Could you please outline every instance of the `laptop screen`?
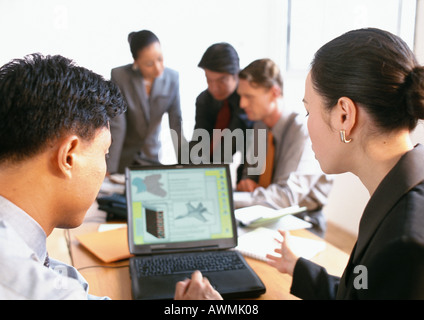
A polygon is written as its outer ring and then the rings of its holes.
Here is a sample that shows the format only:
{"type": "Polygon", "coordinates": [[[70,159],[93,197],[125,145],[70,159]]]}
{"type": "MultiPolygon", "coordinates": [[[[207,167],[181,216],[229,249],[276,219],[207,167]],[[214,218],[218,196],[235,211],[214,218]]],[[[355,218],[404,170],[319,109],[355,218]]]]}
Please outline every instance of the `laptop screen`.
{"type": "Polygon", "coordinates": [[[134,253],[140,253],[183,248],[198,248],[203,246],[232,247],[236,238],[232,200],[231,180],[227,165],[206,165],[186,166],[177,165],[173,166],[141,167],[133,167],[127,168],[126,176],[130,251],[134,253]]]}

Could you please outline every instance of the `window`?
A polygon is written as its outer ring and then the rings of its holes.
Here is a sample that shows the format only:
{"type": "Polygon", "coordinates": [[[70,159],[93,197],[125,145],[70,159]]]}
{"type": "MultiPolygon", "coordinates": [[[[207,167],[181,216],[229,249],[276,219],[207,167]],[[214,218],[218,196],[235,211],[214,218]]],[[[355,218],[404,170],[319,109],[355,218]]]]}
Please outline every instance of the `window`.
{"type": "Polygon", "coordinates": [[[287,50],[284,81],[286,85],[285,89],[286,105],[304,113],[301,101],[304,93],[304,81],[314,54],[322,45],[334,38],[350,30],[368,27],[374,27],[384,29],[400,36],[413,48],[414,42],[416,0],[352,0],[348,1],[332,0],[287,0],[288,11],[287,36],[287,50]]]}
{"type": "Polygon", "coordinates": [[[367,27],[377,27],[391,32],[400,36],[413,48],[415,22],[415,9],[416,1],[406,0],[357,0],[351,1],[329,0],[288,0],[289,11],[288,34],[287,71],[303,70],[307,68],[315,53],[323,44],[349,30],[367,27]]]}

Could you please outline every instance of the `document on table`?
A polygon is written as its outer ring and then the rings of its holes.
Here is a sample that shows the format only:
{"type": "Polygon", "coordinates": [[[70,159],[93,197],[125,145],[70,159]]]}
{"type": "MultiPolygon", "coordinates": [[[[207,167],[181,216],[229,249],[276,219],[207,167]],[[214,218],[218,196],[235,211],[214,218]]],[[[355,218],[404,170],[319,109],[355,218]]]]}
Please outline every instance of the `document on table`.
{"type": "MultiPolygon", "coordinates": [[[[283,217],[302,212],[306,210],[306,207],[293,206],[277,210],[267,207],[260,205],[252,206],[241,208],[235,210],[235,216],[237,221],[243,226],[256,227],[268,223],[273,222],[283,217]]],[[[305,222],[302,228],[307,228],[311,227],[311,224],[305,222]]],[[[296,219],[291,219],[292,222],[297,219],[301,221],[298,222],[304,221],[295,217],[291,217],[296,219]]]]}
{"type": "MultiPolygon", "coordinates": [[[[273,251],[281,245],[274,239],[282,240],[281,236],[277,231],[262,227],[260,227],[242,235],[238,239],[238,245],[235,249],[239,251],[244,255],[250,257],[260,260],[266,261],[266,255],[269,254],[276,256],[277,254],[273,251]]],[[[290,235],[289,239],[290,247],[295,254],[306,259],[310,259],[320,252],[325,249],[325,241],[309,239],[290,235]]]]}

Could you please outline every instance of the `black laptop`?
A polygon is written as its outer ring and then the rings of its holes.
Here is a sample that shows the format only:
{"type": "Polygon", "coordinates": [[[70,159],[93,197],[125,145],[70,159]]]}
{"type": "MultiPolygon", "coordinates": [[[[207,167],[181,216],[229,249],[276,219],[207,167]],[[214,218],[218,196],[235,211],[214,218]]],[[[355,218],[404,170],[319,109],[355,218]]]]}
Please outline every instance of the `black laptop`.
{"type": "Polygon", "coordinates": [[[241,254],[232,248],[237,247],[237,231],[233,207],[231,181],[228,165],[163,165],[144,167],[130,167],[126,169],[126,178],[129,250],[136,256],[130,259],[130,272],[132,284],[132,294],[134,299],[173,299],[177,282],[189,278],[195,270],[200,270],[220,294],[225,298],[251,298],[259,296],[265,292],[264,284],[246,262],[241,254]]]}

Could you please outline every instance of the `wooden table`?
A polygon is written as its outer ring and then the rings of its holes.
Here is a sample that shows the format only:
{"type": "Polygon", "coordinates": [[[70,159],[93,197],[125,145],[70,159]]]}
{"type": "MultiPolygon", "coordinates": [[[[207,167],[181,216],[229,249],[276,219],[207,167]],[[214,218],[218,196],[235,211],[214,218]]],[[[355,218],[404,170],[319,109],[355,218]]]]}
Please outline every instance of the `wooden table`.
{"type": "MultiPolygon", "coordinates": [[[[105,213],[98,210],[94,204],[88,213],[84,222],[81,226],[75,229],[69,230],[69,244],[72,262],[89,283],[90,287],[89,292],[94,295],[101,296],[107,296],[115,300],[126,300],[131,299],[131,285],[127,260],[106,264],[101,261],[79,244],[76,235],[97,231],[100,224],[105,223],[105,213]]],[[[266,292],[257,299],[274,300],[292,300],[297,298],[289,293],[292,280],[291,276],[286,274],[282,274],[265,262],[246,257],[246,261],[260,277],[266,287],[266,292]]],[[[348,260],[348,255],[327,242],[325,249],[319,253],[311,260],[325,267],[330,274],[341,276],[348,260]]],[[[291,231],[291,234],[302,237],[322,240],[307,230],[302,229],[291,231]]]]}

